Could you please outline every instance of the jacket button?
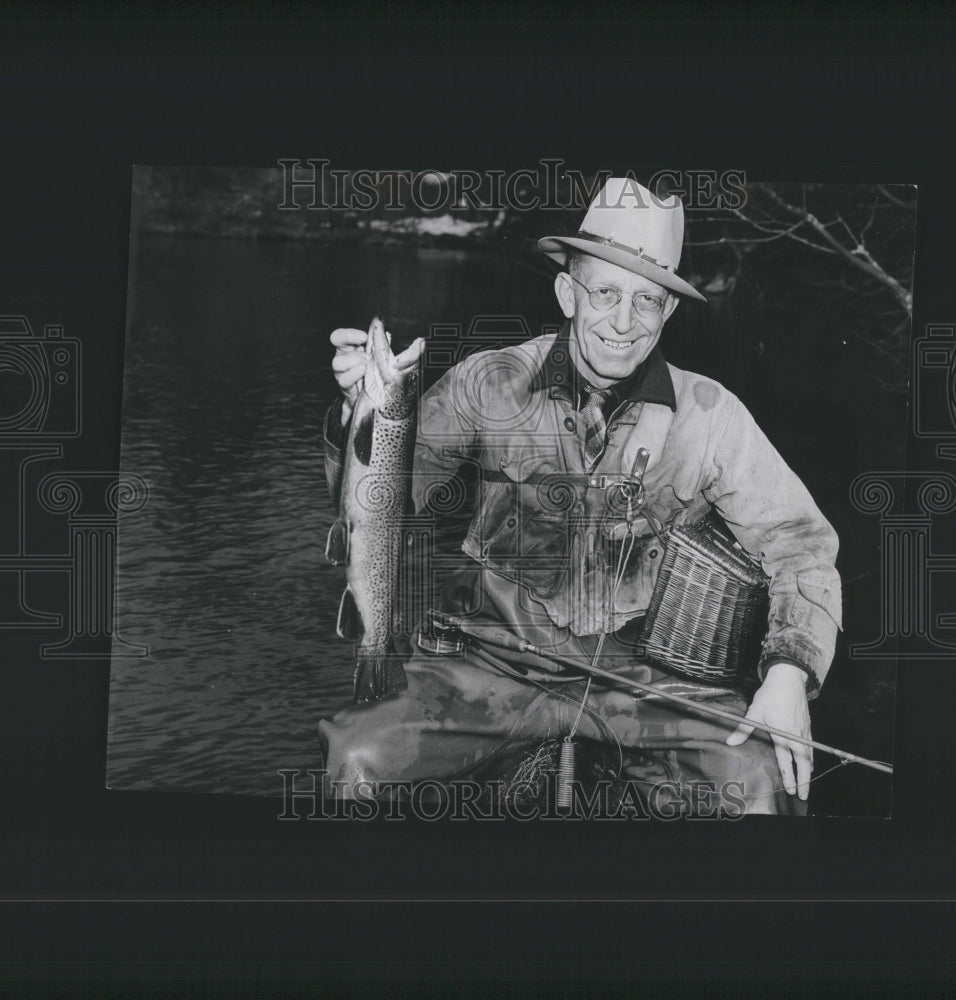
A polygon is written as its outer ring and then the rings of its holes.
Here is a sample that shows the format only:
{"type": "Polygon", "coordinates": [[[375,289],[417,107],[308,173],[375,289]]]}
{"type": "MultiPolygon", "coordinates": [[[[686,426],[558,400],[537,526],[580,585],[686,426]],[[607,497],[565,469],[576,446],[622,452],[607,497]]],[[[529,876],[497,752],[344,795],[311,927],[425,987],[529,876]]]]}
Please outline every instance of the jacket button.
{"type": "Polygon", "coordinates": [[[565,428],[569,431],[575,431],[575,423],[573,419],[567,416],[564,421],[565,428]]]}
{"type": "Polygon", "coordinates": [[[648,554],[650,559],[656,559],[659,553],[657,549],[651,549],[648,554]]]}
{"type": "Polygon", "coordinates": [[[509,528],[513,528],[515,527],[517,522],[515,518],[510,518],[507,522],[507,527],[509,528]]]}

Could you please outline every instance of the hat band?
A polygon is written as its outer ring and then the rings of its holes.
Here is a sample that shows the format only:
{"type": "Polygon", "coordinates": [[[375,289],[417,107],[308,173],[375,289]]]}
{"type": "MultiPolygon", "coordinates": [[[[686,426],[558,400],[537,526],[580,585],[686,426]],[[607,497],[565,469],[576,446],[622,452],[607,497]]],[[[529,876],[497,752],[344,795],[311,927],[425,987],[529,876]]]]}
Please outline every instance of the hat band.
{"type": "Polygon", "coordinates": [[[582,239],[608,246],[621,251],[629,253],[653,265],[668,271],[675,271],[674,265],[663,263],[650,255],[643,252],[643,247],[635,248],[615,241],[609,237],[602,237],[584,230],[579,230],[577,236],[582,239]]]}

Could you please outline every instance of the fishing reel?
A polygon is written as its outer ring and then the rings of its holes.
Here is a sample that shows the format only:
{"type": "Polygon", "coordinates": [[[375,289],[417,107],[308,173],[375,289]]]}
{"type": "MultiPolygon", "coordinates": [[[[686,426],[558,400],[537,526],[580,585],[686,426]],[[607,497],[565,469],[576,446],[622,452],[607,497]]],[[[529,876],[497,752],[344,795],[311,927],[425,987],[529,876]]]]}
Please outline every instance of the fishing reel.
{"type": "Polygon", "coordinates": [[[614,484],[620,502],[638,509],[642,508],[646,501],[646,492],[642,477],[630,474],[626,474],[620,481],[614,484]]]}
{"type": "Polygon", "coordinates": [[[631,523],[638,517],[642,515],[646,504],[646,492],[642,477],[626,474],[620,478],[608,483],[606,499],[607,514],[611,519],[615,518],[625,523],[631,523]]]}
{"type": "Polygon", "coordinates": [[[419,647],[424,651],[434,655],[451,656],[463,655],[465,647],[465,637],[461,630],[447,621],[446,616],[437,610],[430,609],[425,616],[417,638],[419,647]]]}

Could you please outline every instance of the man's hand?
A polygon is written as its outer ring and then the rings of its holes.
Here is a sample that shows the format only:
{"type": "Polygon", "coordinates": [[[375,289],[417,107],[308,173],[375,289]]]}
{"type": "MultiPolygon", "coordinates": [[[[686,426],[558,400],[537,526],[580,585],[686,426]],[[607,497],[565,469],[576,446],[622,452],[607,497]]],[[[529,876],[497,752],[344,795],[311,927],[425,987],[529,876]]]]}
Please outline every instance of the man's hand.
{"type": "Polygon", "coordinates": [[[344,396],[342,411],[342,425],[347,424],[354,406],[360,394],[366,367],[366,345],[369,332],[352,328],[340,328],[333,331],[330,340],[336,351],[332,361],[332,369],[340,389],[344,396]]]}
{"type": "MultiPolygon", "coordinates": [[[[769,666],[762,684],[755,694],[745,717],[788,731],[807,739],[811,738],[810,718],[806,693],[806,673],[791,663],[778,663],[769,666]]],[[[786,791],[791,795],[797,794],[802,801],[808,798],[810,776],[813,769],[812,748],[792,740],[771,734],[780,771],[786,791]]],[[[725,741],[728,746],[739,746],[753,733],[753,727],[742,723],[725,741]]]]}
{"type": "MultiPolygon", "coordinates": [[[[342,410],[342,426],[348,423],[352,410],[360,395],[366,368],[366,346],[370,332],[352,328],[340,328],[333,331],[330,340],[336,351],[332,361],[332,369],[344,398],[342,410]]],[[[403,369],[417,363],[426,344],[422,338],[418,338],[409,348],[394,357],[394,363],[398,368],[403,369]]],[[[386,330],[386,337],[391,345],[391,335],[386,330]]]]}

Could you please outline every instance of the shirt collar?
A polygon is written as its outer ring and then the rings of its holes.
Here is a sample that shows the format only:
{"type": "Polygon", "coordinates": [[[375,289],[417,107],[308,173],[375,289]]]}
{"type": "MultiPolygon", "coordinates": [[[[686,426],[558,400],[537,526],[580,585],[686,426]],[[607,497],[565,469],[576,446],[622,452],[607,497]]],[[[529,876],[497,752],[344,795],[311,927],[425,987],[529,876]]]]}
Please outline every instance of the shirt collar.
{"type": "MultiPolygon", "coordinates": [[[[670,373],[658,343],[644,362],[627,378],[611,386],[616,402],[647,402],[665,404],[672,410],[676,410],[676,398],[670,373]]],[[[566,321],[530,384],[531,392],[548,388],[553,396],[563,396],[568,399],[578,408],[581,404],[581,391],[587,384],[571,361],[570,342],[570,321],[566,321]]]]}

